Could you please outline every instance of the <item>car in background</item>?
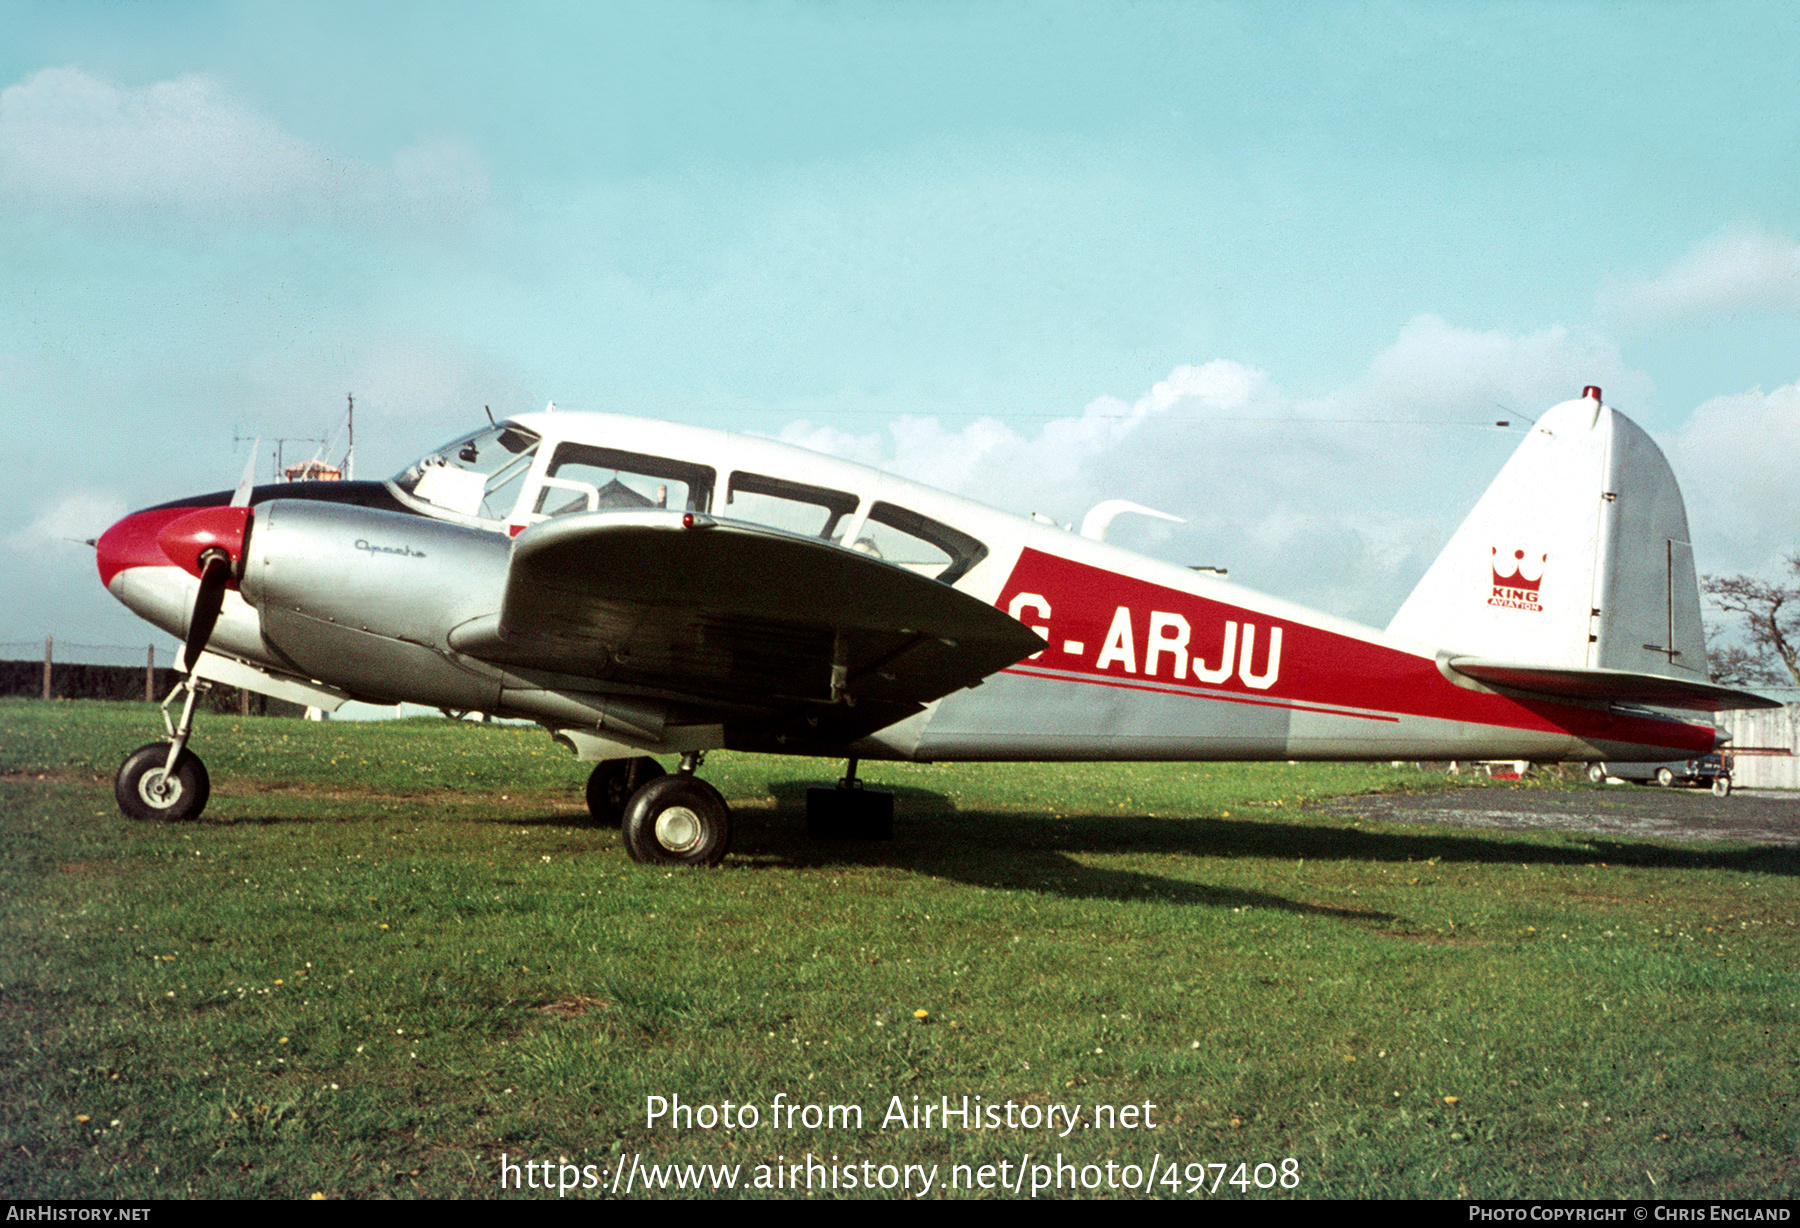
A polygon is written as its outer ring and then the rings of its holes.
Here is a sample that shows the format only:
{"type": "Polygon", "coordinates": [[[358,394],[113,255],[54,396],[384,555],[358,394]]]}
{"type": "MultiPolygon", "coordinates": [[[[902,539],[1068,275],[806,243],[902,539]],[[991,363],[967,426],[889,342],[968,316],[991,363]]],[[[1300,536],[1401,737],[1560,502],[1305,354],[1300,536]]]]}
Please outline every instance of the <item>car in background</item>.
{"type": "Polygon", "coordinates": [[[1672,787],[1678,784],[1696,787],[1709,787],[1716,796],[1728,796],[1731,789],[1731,762],[1727,756],[1716,752],[1690,759],[1647,763],[1593,763],[1588,768],[1588,780],[1597,784],[1613,780],[1672,787]]]}

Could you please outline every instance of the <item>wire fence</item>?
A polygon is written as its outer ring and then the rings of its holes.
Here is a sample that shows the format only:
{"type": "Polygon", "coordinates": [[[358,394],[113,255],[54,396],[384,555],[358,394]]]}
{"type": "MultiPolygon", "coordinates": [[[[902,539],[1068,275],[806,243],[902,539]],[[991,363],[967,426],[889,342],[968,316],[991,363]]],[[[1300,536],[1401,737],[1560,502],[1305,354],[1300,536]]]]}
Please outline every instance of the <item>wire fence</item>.
{"type": "MultiPolygon", "coordinates": [[[[173,641],[130,645],[56,641],[53,636],[47,641],[0,641],[0,696],[47,699],[158,700],[169,695],[182,676],[174,667],[182,647],[173,641]]],[[[236,687],[208,688],[201,702],[205,710],[246,715],[299,715],[303,706],[236,687]]]]}
{"type": "MultiPolygon", "coordinates": [[[[140,667],[150,664],[157,668],[173,667],[180,650],[179,643],[171,639],[141,642],[137,644],[102,644],[68,641],[51,636],[50,641],[50,657],[56,665],[74,664],[140,667]]],[[[0,641],[0,660],[42,662],[46,654],[46,639],[41,638],[33,640],[0,641]]]]}
{"type": "Polygon", "coordinates": [[[153,699],[167,693],[177,680],[173,667],[177,648],[152,642],[140,646],[56,641],[53,636],[40,641],[0,641],[0,695],[41,698],[120,699],[153,699]]]}

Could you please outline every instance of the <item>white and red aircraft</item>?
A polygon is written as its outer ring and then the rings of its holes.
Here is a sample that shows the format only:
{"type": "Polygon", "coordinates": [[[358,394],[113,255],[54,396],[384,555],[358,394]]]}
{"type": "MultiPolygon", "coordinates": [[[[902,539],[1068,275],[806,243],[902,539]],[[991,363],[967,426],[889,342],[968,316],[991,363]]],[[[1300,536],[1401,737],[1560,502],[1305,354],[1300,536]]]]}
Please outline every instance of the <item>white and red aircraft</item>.
{"type": "Polygon", "coordinates": [[[186,678],[164,703],[169,739],[137,750],[117,773],[116,797],[130,816],[193,819],[208,800],[208,775],[188,747],[196,691],[215,681],[329,709],[347,700],[402,701],[537,720],[594,769],[587,796],[596,819],[623,823],[627,850],[641,862],[713,864],[726,854],[729,808],[695,773],[706,750],[728,748],[848,759],[840,788],[812,790],[808,824],[819,830],[879,832],[891,824],[891,796],[854,787],[857,760],[1670,759],[1713,750],[1715,726],[1667,713],[1768,703],[1709,683],[1685,509],[1669,465],[1651,439],[1590,388],[1538,422],[1385,631],[1362,627],[1104,543],[1104,513],[1078,534],[789,445],[712,430],[609,415],[557,412],[522,415],[458,439],[385,482],[319,482],[257,487],[164,504],[123,518],[98,540],[100,578],[127,607],[185,641],[186,678]],[[655,754],[680,755],[680,771],[665,776],[655,754]]]}

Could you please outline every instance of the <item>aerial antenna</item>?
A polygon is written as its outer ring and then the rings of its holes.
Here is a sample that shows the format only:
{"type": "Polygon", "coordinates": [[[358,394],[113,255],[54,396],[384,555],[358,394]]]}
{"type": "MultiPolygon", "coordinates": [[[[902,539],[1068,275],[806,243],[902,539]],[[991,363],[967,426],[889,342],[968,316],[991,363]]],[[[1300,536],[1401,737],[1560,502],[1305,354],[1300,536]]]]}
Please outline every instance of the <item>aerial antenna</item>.
{"type": "Polygon", "coordinates": [[[491,425],[496,424],[491,411],[491,407],[484,405],[484,411],[486,411],[488,417],[491,425]]]}
{"type": "Polygon", "coordinates": [[[252,443],[251,452],[255,454],[261,442],[271,442],[275,445],[271,452],[274,469],[274,480],[279,481],[283,472],[285,452],[285,444],[290,443],[315,444],[319,453],[326,447],[327,441],[319,437],[275,437],[271,436],[247,437],[234,430],[233,440],[234,446],[250,438],[252,443]]]}
{"type": "MultiPolygon", "coordinates": [[[[1532,426],[1536,426],[1536,419],[1519,411],[1513,409],[1497,401],[1491,402],[1497,408],[1512,415],[1512,417],[1524,419],[1532,426]]],[[[1513,424],[1510,418],[1502,420],[1497,420],[1494,425],[1501,428],[1510,428],[1513,424]]]]}
{"type": "Polygon", "coordinates": [[[330,480],[353,480],[354,440],[354,393],[347,393],[347,412],[344,424],[330,436],[329,441],[321,441],[321,446],[316,455],[317,467],[305,476],[330,480]],[[329,466],[327,454],[335,448],[341,434],[348,437],[342,463],[336,469],[329,466]]]}

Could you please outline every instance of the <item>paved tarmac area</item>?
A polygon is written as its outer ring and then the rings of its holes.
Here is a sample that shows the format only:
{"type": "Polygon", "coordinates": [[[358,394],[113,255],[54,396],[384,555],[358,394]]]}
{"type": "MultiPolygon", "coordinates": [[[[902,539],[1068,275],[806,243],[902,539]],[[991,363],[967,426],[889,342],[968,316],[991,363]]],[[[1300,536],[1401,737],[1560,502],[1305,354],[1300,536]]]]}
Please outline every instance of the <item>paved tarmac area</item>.
{"type": "Polygon", "coordinates": [[[1405,823],[1433,823],[1462,828],[1514,831],[1549,830],[1686,841],[1725,840],[1752,844],[1800,847],[1800,791],[1741,790],[1721,799],[1704,790],[1623,785],[1569,792],[1547,792],[1535,789],[1475,788],[1425,794],[1375,795],[1337,799],[1316,808],[1327,813],[1405,823]]]}

